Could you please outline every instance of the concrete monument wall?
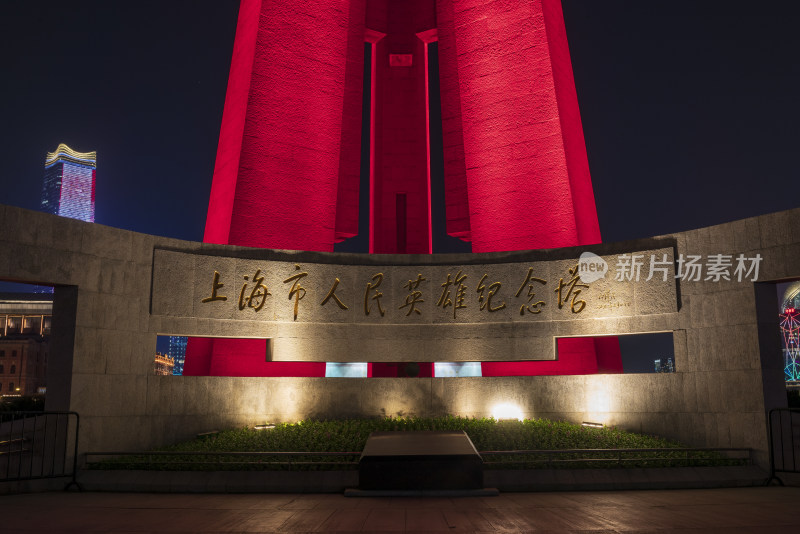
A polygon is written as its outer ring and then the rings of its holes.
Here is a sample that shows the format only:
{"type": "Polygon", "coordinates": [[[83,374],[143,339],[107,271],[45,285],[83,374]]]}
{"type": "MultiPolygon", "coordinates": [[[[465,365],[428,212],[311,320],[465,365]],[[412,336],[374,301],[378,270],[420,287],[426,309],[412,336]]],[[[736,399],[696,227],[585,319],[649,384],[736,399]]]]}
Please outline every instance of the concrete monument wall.
{"type": "Polygon", "coordinates": [[[800,276],[800,209],[657,238],[566,249],[468,255],[366,255],[277,251],[183,241],[136,233],[0,205],[0,280],[55,284],[52,349],[48,372],[47,409],[74,410],[81,414],[81,450],[140,449],[166,444],[208,430],[310,417],[441,415],[488,416],[496,403],[516,403],[526,416],[597,422],[678,439],[694,446],[753,447],[762,465],[767,459],[766,409],[785,405],[774,282],[800,276]],[[458,378],[360,378],[166,377],[152,374],[157,334],[272,338],[274,360],[335,361],[478,361],[556,358],[556,337],[637,333],[673,331],[677,373],[665,374],[458,378]],[[606,277],[568,294],[570,270],[587,250],[604,258],[610,267],[606,277]],[[688,267],[681,261],[697,255],[706,267],[719,254],[730,257],[729,279],[713,280],[704,269],[698,281],[673,277],[688,267]],[[644,257],[641,281],[615,280],[615,265],[622,255],[644,257]],[[751,272],[738,281],[735,270],[738,256],[761,259],[756,283],[751,272]],[[413,291],[403,286],[423,276],[419,315],[403,306],[413,291]],[[660,272],[646,283],[651,255],[660,261],[667,254],[666,282],[660,272]],[[530,268],[543,289],[530,301],[524,283],[530,268]],[[466,273],[463,309],[442,303],[458,303],[455,278],[466,273]],[[252,282],[260,269],[268,294],[262,304],[252,282]],[[382,273],[382,317],[373,294],[376,273],[382,273]],[[305,292],[302,300],[289,296],[297,273],[305,292]],[[498,281],[492,303],[479,299],[498,281]],[[477,288],[484,273],[487,291],[481,296],[477,288]],[[322,303],[338,279],[334,295],[322,303]]]}
{"type": "MultiPolygon", "coordinates": [[[[618,333],[638,326],[619,323],[616,319],[628,316],[673,316],[677,310],[676,286],[673,268],[673,240],[649,240],[648,250],[636,249],[644,257],[654,256],[665,263],[664,272],[648,280],[617,282],[613,273],[589,284],[582,283],[574,269],[579,265],[575,249],[545,252],[432,256],[424,255],[369,255],[279,252],[204,245],[200,253],[154,249],[151,317],[160,319],[159,329],[184,335],[267,338],[273,340],[272,359],[276,361],[318,361],[347,362],[556,360],[554,336],[618,333]]],[[[606,256],[602,259],[613,264],[616,256],[606,256]]],[[[664,322],[662,330],[675,327],[664,322]]]]}

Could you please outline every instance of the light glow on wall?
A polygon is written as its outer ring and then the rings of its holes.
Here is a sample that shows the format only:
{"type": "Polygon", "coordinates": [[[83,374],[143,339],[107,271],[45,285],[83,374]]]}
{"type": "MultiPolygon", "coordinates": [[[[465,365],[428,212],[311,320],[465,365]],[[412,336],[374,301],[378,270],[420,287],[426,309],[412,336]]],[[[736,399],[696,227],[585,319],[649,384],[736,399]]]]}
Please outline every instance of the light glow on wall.
{"type": "Polygon", "coordinates": [[[619,383],[615,375],[593,375],[587,377],[585,389],[585,407],[584,420],[605,425],[609,425],[610,421],[610,414],[617,411],[617,404],[614,400],[614,393],[619,387],[619,383]]]}
{"type": "Polygon", "coordinates": [[[523,420],[523,413],[520,407],[514,404],[508,403],[501,403],[494,406],[491,411],[492,417],[496,420],[516,420],[520,421],[523,420]]]}
{"type": "Polygon", "coordinates": [[[351,362],[347,363],[331,362],[326,362],[325,377],[362,378],[368,377],[368,364],[365,362],[351,362]]]}
{"type": "Polygon", "coordinates": [[[434,362],[434,376],[438,378],[441,377],[481,377],[481,362],[434,362]]]}

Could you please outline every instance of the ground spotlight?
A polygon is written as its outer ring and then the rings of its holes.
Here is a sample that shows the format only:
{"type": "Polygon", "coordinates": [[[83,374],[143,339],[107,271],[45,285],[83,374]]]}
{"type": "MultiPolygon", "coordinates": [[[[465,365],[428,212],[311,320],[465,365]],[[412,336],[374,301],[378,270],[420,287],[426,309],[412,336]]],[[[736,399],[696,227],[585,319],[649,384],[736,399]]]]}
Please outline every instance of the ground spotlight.
{"type": "Polygon", "coordinates": [[[516,405],[508,403],[500,403],[502,404],[495,405],[492,410],[492,417],[496,420],[500,421],[509,420],[516,420],[521,421],[523,418],[523,413],[520,407],[516,405]]]}

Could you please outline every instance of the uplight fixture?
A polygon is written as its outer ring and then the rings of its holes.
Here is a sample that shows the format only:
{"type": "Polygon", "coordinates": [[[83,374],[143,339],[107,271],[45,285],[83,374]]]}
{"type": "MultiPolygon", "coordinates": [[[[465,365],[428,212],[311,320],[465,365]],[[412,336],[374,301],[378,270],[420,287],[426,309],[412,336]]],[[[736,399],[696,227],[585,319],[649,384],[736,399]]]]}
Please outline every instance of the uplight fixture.
{"type": "Polygon", "coordinates": [[[521,421],[523,418],[523,412],[519,406],[508,403],[502,403],[494,406],[492,410],[492,417],[496,420],[500,421],[509,420],[516,420],[521,421]]]}

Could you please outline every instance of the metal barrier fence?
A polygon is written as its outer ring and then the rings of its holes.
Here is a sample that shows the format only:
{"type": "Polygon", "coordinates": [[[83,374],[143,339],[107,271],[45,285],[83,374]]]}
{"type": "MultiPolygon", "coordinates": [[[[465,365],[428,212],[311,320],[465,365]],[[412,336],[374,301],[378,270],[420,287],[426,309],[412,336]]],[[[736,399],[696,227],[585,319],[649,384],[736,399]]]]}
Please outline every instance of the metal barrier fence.
{"type": "Polygon", "coordinates": [[[71,478],[65,489],[74,485],[80,489],[76,480],[77,470],[77,456],[79,433],[79,415],[75,412],[0,412],[0,482],[5,482],[51,478],[71,478]]]}
{"type": "Polygon", "coordinates": [[[768,415],[770,448],[770,476],[768,484],[774,479],[779,481],[782,486],[783,482],[775,473],[800,473],[800,465],[798,461],[800,457],[800,409],[777,408],[770,410],[768,415]]]}
{"type": "Polygon", "coordinates": [[[620,448],[618,449],[576,449],[542,450],[484,451],[480,452],[483,457],[498,458],[494,461],[484,461],[484,465],[489,468],[513,465],[527,465],[539,467],[556,467],[568,464],[585,464],[607,467],[632,465],[636,464],[644,466],[700,466],[712,464],[747,465],[752,464],[752,449],[746,448],[620,448]]]}
{"type": "Polygon", "coordinates": [[[177,467],[214,466],[240,469],[244,466],[258,466],[269,467],[282,466],[288,468],[313,465],[352,468],[358,466],[358,462],[352,459],[360,457],[361,452],[309,452],[305,451],[289,452],[262,452],[168,451],[136,452],[119,451],[115,452],[86,452],[86,467],[91,468],[102,468],[103,465],[110,469],[134,467],[177,467]],[[345,458],[340,461],[330,461],[334,458],[345,458]]]}
{"type": "MultiPolygon", "coordinates": [[[[139,452],[118,451],[114,452],[86,452],[87,467],[97,469],[163,468],[168,467],[173,469],[206,466],[233,469],[251,469],[256,466],[267,468],[283,467],[288,469],[321,466],[348,469],[356,469],[361,452],[251,452],[169,451],[139,452]]],[[[751,449],[743,448],[656,448],[638,449],[625,449],[514,450],[510,451],[480,451],[481,456],[494,459],[483,463],[488,469],[523,464],[540,467],[556,467],[568,464],[578,464],[612,466],[640,465],[655,466],[699,466],[711,464],[752,464],[751,449]]]]}

